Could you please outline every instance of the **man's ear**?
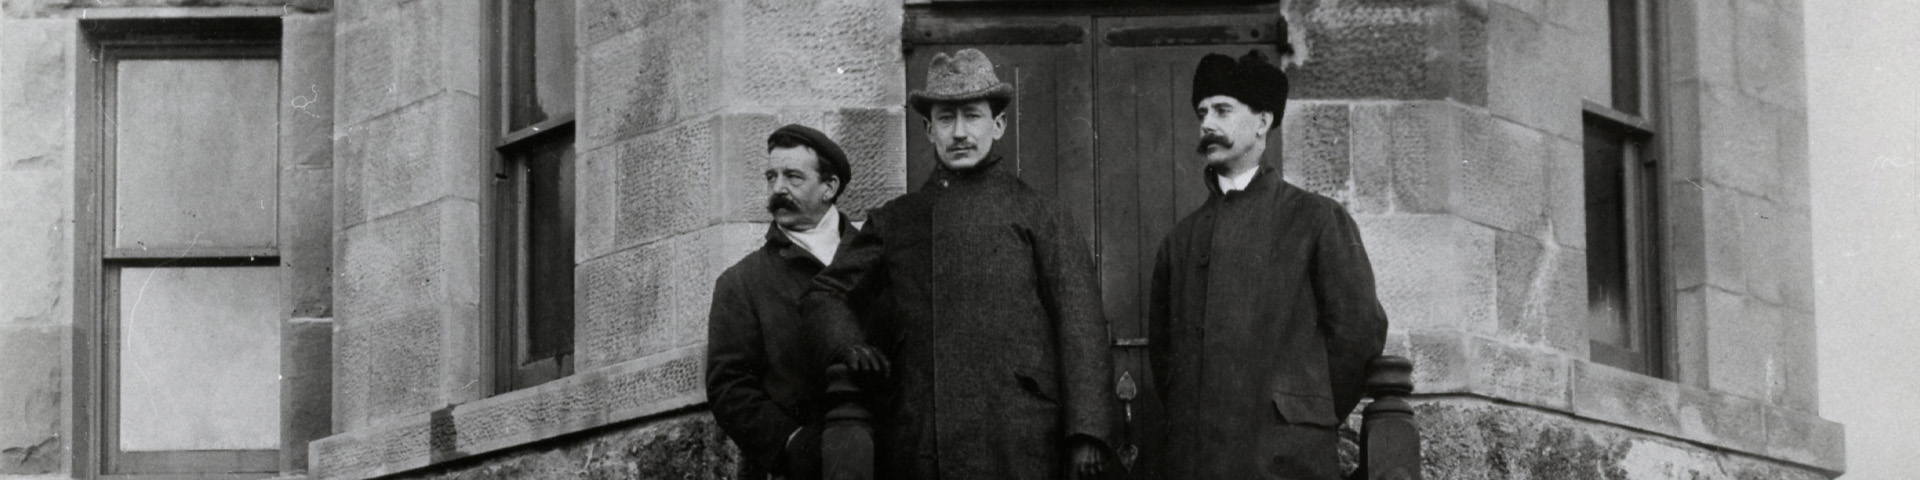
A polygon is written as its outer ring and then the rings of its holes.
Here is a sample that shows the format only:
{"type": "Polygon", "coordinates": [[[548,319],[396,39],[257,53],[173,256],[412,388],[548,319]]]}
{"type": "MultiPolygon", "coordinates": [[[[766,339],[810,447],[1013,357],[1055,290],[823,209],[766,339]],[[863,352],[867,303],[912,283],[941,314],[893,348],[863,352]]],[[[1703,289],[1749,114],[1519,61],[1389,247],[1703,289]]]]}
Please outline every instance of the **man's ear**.
{"type": "Polygon", "coordinates": [[[1277,120],[1277,116],[1274,112],[1269,111],[1265,112],[1261,112],[1260,116],[1262,120],[1260,131],[1271,131],[1275,125],[1277,120]]]}
{"type": "Polygon", "coordinates": [[[843,191],[840,189],[841,179],[836,175],[828,177],[823,183],[832,194],[828,202],[830,204],[837,203],[838,198],[843,191]]]}
{"type": "Polygon", "coordinates": [[[1007,126],[1006,115],[1004,111],[1002,111],[994,116],[994,129],[992,137],[995,140],[999,140],[1003,135],[1007,126]]]}

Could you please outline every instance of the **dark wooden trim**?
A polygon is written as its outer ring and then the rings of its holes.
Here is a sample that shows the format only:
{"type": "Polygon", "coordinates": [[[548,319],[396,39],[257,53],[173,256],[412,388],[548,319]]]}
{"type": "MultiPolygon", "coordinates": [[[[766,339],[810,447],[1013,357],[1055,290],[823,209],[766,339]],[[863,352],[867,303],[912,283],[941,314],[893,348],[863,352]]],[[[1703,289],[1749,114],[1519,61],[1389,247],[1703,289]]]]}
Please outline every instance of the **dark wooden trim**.
{"type": "Polygon", "coordinates": [[[1225,24],[1214,25],[1126,27],[1112,29],[1102,36],[1107,45],[1117,47],[1149,47],[1248,44],[1269,44],[1285,41],[1278,25],[1260,26],[1225,24]]]}
{"type": "Polygon", "coordinates": [[[81,48],[91,61],[77,72],[75,214],[73,384],[73,410],[71,472],[77,478],[118,478],[164,480],[176,478],[202,478],[210,472],[233,478],[266,478],[278,469],[280,450],[124,452],[118,449],[118,410],[119,337],[116,301],[119,269],[130,267],[267,266],[279,264],[279,248],[212,248],[131,250],[112,247],[114,191],[114,122],[117,106],[117,65],[122,59],[280,59],[281,20],[277,17],[208,19],[143,19],[81,20],[81,48]]]}
{"type": "Polygon", "coordinates": [[[902,43],[912,45],[968,44],[973,45],[1057,45],[1086,43],[1089,33],[1083,25],[1063,18],[1027,20],[986,17],[947,17],[932,15],[910,15],[903,22],[902,43]]]}
{"type": "Polygon", "coordinates": [[[1643,116],[1623,112],[1586,98],[1583,102],[1583,114],[1589,117],[1601,120],[1636,136],[1648,136],[1653,134],[1655,130],[1654,122],[1643,116]]]}
{"type": "Polygon", "coordinates": [[[575,127],[575,113],[564,113],[522,129],[509,133],[496,142],[493,148],[500,150],[515,150],[535,147],[561,135],[572,135],[575,127]]]}

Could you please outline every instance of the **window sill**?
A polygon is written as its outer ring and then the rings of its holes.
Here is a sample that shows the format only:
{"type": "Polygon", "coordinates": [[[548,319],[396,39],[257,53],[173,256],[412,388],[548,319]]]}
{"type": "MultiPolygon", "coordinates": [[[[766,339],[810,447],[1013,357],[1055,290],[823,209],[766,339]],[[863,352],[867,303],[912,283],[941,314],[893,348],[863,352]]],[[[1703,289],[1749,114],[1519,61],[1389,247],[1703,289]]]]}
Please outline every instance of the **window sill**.
{"type": "Polygon", "coordinates": [[[311,479],[355,479],[389,475],[508,449],[543,440],[701,404],[706,400],[703,377],[705,345],[694,345],[581,373],[537,386],[442,409],[390,418],[371,427],[337,434],[311,443],[311,479]]]}

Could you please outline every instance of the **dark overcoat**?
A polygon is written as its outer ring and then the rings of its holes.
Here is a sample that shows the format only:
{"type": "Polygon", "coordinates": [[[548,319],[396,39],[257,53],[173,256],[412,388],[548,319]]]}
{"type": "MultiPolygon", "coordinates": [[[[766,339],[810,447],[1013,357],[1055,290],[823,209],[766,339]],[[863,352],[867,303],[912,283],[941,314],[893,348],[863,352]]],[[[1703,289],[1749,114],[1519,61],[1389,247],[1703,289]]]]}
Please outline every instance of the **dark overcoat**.
{"type": "Polygon", "coordinates": [[[871,213],[868,222],[820,277],[802,304],[809,318],[842,345],[863,341],[882,349],[892,360],[896,391],[882,415],[878,439],[881,479],[1062,479],[1067,436],[1079,436],[1104,443],[1111,428],[1113,403],[1107,322],[1103,319],[1089,246],[1064,211],[1019,180],[996,156],[967,171],[937,170],[921,189],[893,200],[871,213]],[[848,298],[873,301],[862,329],[848,298]]]}
{"type": "Polygon", "coordinates": [[[1211,193],[1203,205],[1176,224],[1157,255],[1149,312],[1149,350],[1156,386],[1166,408],[1168,431],[1162,456],[1165,479],[1332,479],[1338,476],[1336,427],[1362,397],[1366,363],[1382,351],[1387,323],[1376,294],[1372,270],[1354,220],[1337,202],[1285,183],[1275,168],[1263,166],[1245,190],[1222,194],[1211,171],[1205,177],[1211,193]]]}
{"type": "MultiPolygon", "coordinates": [[[[795,440],[798,451],[817,444],[823,405],[825,359],[823,347],[808,335],[797,303],[823,265],[820,261],[792,241],[774,225],[769,227],[765,244],[723,272],[716,282],[708,323],[707,396],[717,425],[734,441],[746,459],[739,478],[761,480],[783,464],[781,454],[789,436],[803,425],[809,429],[795,440]]],[[[797,461],[786,477],[799,479],[818,478],[817,463],[797,461]]],[[[843,215],[839,226],[844,241],[852,236],[854,229],[843,215]]],[[[796,452],[804,458],[819,456],[816,450],[796,452]]]]}

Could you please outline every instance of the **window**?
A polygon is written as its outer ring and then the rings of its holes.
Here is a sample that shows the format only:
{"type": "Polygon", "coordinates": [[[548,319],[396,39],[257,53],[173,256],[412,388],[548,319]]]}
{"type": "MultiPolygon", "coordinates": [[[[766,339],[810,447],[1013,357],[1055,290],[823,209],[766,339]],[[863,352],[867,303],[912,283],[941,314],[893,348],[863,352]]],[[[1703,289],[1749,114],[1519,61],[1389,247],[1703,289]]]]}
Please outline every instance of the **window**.
{"type": "Polygon", "coordinates": [[[1659,246],[1659,167],[1654,149],[1656,125],[1649,117],[1654,109],[1650,54],[1650,5],[1642,0],[1612,0],[1608,3],[1611,97],[1607,104],[1587,101],[1584,122],[1584,170],[1589,306],[1589,336],[1593,361],[1664,378],[1664,329],[1659,246]]]}
{"type": "MultiPolygon", "coordinates": [[[[99,142],[81,147],[83,158],[97,158],[77,176],[78,314],[76,418],[75,473],[79,476],[269,474],[279,469],[281,324],[289,310],[283,303],[279,229],[279,47],[271,42],[224,36],[203,42],[178,35],[152,36],[95,23],[89,26],[117,32],[118,38],[95,38],[99,64],[82,75],[100,101],[80,118],[99,142]]],[[[254,38],[278,39],[277,19],[254,38]]]]}
{"type": "Polygon", "coordinates": [[[493,84],[494,177],[490,206],[495,227],[493,236],[495,347],[497,392],[523,388],[571,374],[573,361],[574,305],[574,76],[575,72],[574,9],[572,0],[505,0],[498,3],[496,80],[493,84]]]}

